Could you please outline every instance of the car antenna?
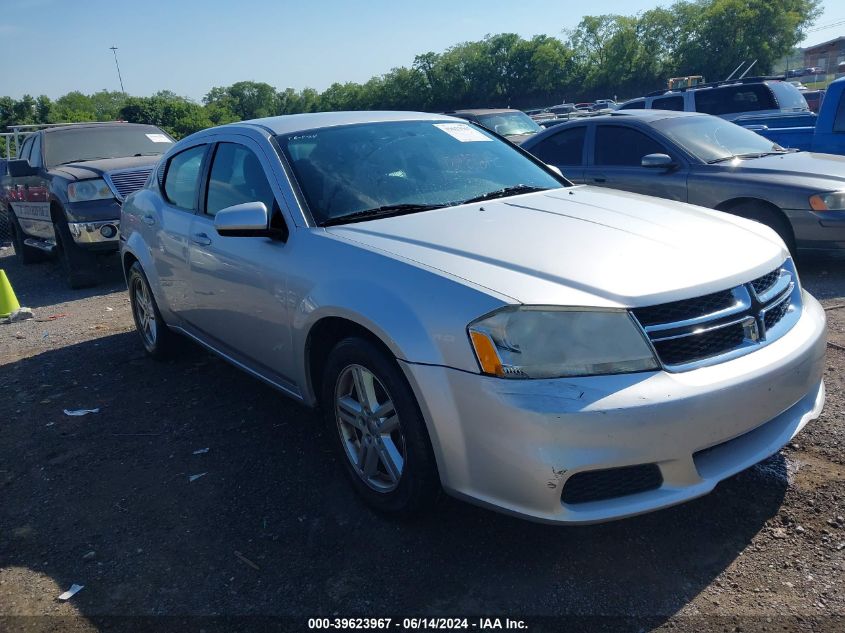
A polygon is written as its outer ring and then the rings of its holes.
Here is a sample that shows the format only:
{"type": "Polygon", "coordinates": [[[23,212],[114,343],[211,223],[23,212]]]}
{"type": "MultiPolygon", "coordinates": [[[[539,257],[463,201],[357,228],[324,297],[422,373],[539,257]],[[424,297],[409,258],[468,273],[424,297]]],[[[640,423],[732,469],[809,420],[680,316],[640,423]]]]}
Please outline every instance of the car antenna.
{"type": "Polygon", "coordinates": [[[755,64],[756,64],[757,60],[756,58],[748,67],[739,78],[740,79],[744,78],[751,69],[755,64]]]}
{"type": "Polygon", "coordinates": [[[739,70],[745,64],[745,60],[739,64],[729,76],[724,80],[722,81],[727,81],[731,79],[739,70]]]}

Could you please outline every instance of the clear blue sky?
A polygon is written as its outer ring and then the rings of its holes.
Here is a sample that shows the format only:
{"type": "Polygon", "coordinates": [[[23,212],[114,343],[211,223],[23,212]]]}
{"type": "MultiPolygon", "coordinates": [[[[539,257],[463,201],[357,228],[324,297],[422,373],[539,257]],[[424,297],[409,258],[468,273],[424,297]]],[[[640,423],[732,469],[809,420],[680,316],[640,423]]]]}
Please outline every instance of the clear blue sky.
{"type": "MultiPolygon", "coordinates": [[[[481,39],[485,34],[515,32],[525,37],[543,33],[560,37],[563,30],[575,27],[585,12],[594,15],[606,13],[634,14],[669,2],[638,0],[619,1],[599,0],[579,4],[557,1],[521,0],[507,3],[487,0],[404,2],[400,0],[370,0],[366,2],[331,0],[147,0],[139,3],[120,0],[0,0],[0,95],[46,94],[53,99],[75,89],[88,93],[103,89],[120,89],[110,46],[116,45],[126,92],[144,97],[164,88],[198,100],[213,86],[225,86],[240,80],[264,81],[279,89],[312,87],[321,90],[336,81],[363,81],[397,66],[409,65],[416,54],[428,51],[439,52],[458,42],[481,39]]],[[[825,11],[815,26],[845,21],[845,1],[825,0],[825,11]]],[[[845,24],[811,33],[803,45],[813,44],[845,34],[845,24]]]]}

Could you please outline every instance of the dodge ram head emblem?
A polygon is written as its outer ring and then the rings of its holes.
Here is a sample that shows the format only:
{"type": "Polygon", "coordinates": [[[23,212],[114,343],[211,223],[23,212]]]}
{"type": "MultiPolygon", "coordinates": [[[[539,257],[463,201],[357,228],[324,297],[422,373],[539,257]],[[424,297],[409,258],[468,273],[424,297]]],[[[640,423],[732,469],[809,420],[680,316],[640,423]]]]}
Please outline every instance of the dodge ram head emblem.
{"type": "Polygon", "coordinates": [[[745,338],[753,342],[758,342],[760,339],[760,333],[757,321],[754,317],[749,317],[743,321],[743,329],[745,338]]]}

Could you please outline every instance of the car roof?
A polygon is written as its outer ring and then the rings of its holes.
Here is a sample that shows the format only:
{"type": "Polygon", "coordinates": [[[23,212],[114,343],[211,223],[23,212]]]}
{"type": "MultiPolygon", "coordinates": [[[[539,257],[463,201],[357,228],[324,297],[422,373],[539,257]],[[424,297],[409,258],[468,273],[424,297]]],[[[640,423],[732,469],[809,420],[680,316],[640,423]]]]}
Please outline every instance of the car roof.
{"type": "Polygon", "coordinates": [[[125,127],[152,128],[160,129],[156,126],[151,124],[143,124],[131,123],[119,121],[113,122],[101,122],[86,124],[72,124],[46,128],[40,131],[47,134],[72,130],[88,130],[93,128],[114,127],[125,127]]]}
{"type": "Polygon", "coordinates": [[[366,123],[425,120],[460,121],[453,117],[442,115],[422,112],[374,111],[345,111],[339,112],[309,113],[286,115],[256,119],[229,124],[221,127],[242,126],[246,125],[260,127],[275,134],[287,134],[327,127],[366,123]]]}

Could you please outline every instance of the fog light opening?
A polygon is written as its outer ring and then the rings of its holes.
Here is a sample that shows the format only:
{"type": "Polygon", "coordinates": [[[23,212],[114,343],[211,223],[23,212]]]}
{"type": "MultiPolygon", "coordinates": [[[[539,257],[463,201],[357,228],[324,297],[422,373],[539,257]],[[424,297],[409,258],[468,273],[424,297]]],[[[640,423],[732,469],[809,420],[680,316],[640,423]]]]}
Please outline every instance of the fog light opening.
{"type": "Polygon", "coordinates": [[[108,224],[100,227],[100,232],[103,237],[109,239],[114,237],[117,233],[117,229],[113,224],[108,224]]]}

